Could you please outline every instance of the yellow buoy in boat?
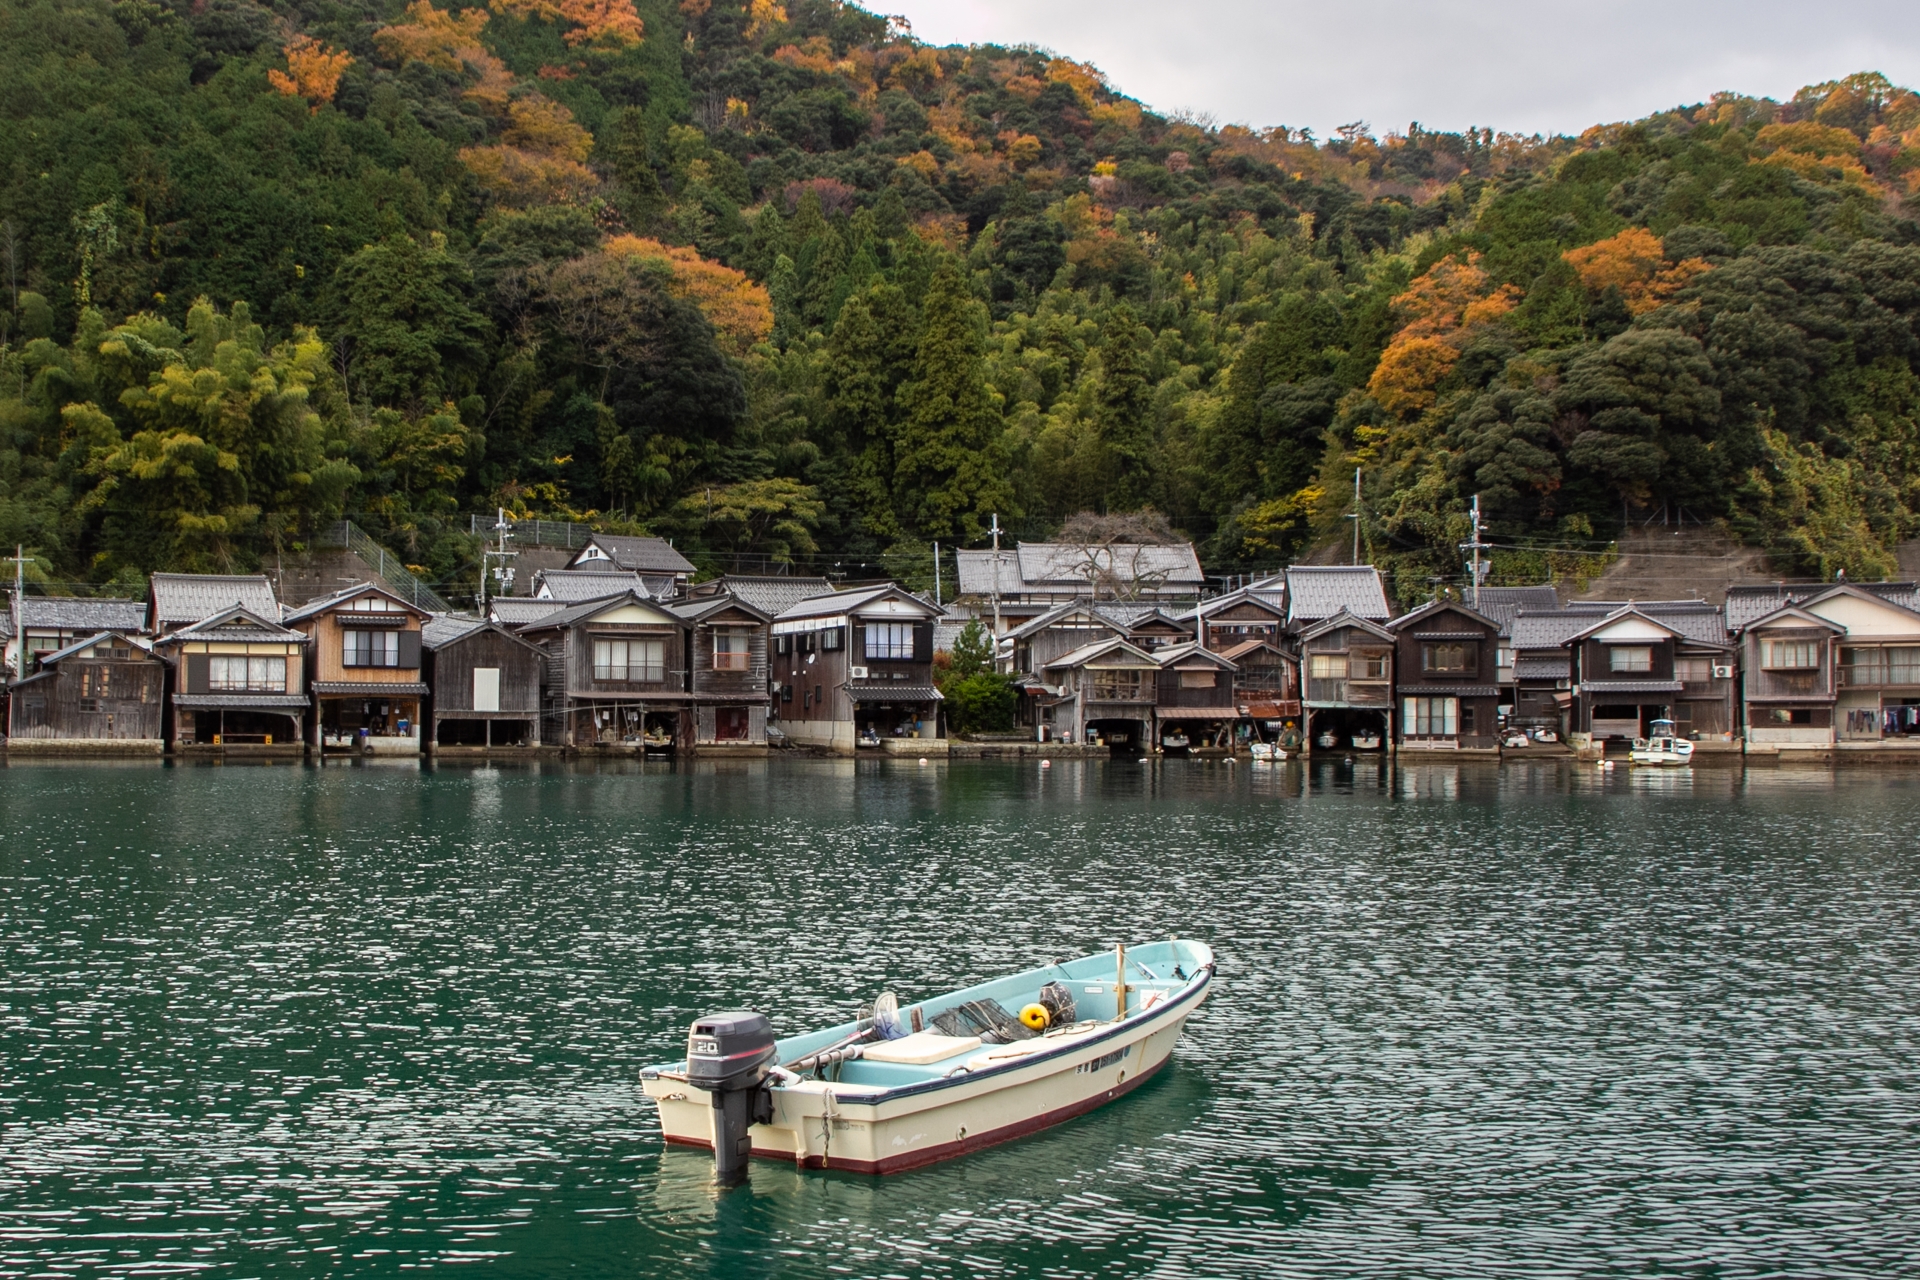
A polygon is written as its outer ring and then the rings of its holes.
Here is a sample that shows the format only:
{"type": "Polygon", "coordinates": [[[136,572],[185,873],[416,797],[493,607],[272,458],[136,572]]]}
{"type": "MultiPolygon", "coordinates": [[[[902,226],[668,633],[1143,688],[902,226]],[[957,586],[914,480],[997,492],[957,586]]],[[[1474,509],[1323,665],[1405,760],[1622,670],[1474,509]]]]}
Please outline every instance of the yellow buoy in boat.
{"type": "Polygon", "coordinates": [[[1022,1008],[1019,1014],[1019,1020],[1032,1031],[1044,1031],[1050,1023],[1050,1015],[1045,1006],[1034,1002],[1022,1008]]]}

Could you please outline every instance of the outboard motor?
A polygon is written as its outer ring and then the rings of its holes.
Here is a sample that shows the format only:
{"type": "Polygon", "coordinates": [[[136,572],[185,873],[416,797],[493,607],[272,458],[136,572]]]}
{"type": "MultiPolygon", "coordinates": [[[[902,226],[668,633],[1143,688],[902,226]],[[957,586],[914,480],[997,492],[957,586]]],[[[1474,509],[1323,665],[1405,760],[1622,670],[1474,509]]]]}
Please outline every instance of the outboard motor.
{"type": "Polygon", "coordinates": [[[776,1063],[777,1050],[767,1017],[745,1010],[704,1016],[694,1023],[688,1040],[687,1073],[689,1085],[711,1092],[714,1115],[715,1182],[725,1187],[744,1181],[751,1150],[750,1125],[771,1121],[772,1099],[764,1081],[776,1063]]]}

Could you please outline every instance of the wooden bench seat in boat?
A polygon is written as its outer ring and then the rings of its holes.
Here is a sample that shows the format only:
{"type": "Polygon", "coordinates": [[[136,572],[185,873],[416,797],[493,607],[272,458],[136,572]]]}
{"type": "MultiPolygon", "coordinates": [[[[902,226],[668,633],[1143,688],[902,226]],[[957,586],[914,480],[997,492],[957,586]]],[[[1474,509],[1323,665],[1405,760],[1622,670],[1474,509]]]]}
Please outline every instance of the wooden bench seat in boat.
{"type": "Polygon", "coordinates": [[[929,1031],[920,1031],[896,1040],[882,1041],[865,1047],[861,1058],[870,1062],[906,1065],[925,1065],[941,1061],[978,1048],[982,1042],[978,1036],[951,1036],[929,1031]]]}

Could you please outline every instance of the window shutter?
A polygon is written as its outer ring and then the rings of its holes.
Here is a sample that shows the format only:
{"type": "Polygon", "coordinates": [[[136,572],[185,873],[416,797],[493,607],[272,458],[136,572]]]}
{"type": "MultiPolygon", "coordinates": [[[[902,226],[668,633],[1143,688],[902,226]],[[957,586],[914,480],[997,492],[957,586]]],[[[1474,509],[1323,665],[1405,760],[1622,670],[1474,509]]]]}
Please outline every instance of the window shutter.
{"type": "Polygon", "coordinates": [[[766,707],[758,705],[748,707],[748,741],[759,745],[765,742],[768,713],[766,707]]]}
{"type": "Polygon", "coordinates": [[[209,684],[209,655],[203,654],[187,654],[185,665],[186,687],[185,691],[191,694],[207,693],[209,684]]]}
{"type": "Polygon", "coordinates": [[[864,664],[868,658],[867,638],[870,627],[866,624],[859,624],[849,628],[854,632],[855,638],[850,645],[851,652],[849,660],[856,664],[864,664]]]}
{"type": "Polygon", "coordinates": [[[711,706],[702,706],[697,709],[697,721],[698,727],[697,742],[710,743],[716,740],[716,715],[715,708],[711,706]]]}
{"type": "Polygon", "coordinates": [[[421,664],[421,633],[412,629],[399,632],[398,666],[402,668],[418,668],[421,664]]]}
{"type": "Polygon", "coordinates": [[[932,658],[933,624],[928,622],[914,624],[913,633],[913,654],[915,662],[930,662],[932,658]]]}

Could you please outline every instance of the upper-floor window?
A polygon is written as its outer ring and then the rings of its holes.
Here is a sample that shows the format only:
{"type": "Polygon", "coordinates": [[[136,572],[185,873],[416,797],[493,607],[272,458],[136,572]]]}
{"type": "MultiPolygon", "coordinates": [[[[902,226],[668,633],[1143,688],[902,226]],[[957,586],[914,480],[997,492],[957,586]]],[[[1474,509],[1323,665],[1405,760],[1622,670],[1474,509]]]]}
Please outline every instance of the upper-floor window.
{"type": "Polygon", "coordinates": [[[1651,646],[1616,646],[1609,647],[1609,671],[1626,674],[1647,674],[1653,670],[1653,651],[1651,646]]]}
{"type": "Polygon", "coordinates": [[[1322,654],[1316,653],[1309,656],[1309,676],[1315,679],[1344,679],[1348,673],[1348,663],[1347,656],[1343,654],[1322,654]]]}
{"type": "Polygon", "coordinates": [[[286,657],[222,655],[211,655],[208,664],[208,690],[217,691],[285,692],[287,678],[287,662],[286,657]]]}
{"type": "Polygon", "coordinates": [[[1688,683],[1696,683],[1707,682],[1713,679],[1713,663],[1711,657],[1678,657],[1675,661],[1675,678],[1688,683]]]}
{"type": "Polygon", "coordinates": [[[1129,701],[1140,700],[1142,693],[1142,672],[1137,669],[1098,669],[1090,672],[1092,679],[1092,701],[1129,701]]]}
{"type": "Polygon", "coordinates": [[[1512,668],[1514,664],[1514,651],[1509,645],[1501,645],[1497,650],[1496,659],[1498,668],[1512,668]]]}
{"type": "Polygon", "coordinates": [[[593,643],[593,668],[595,681],[657,683],[664,680],[665,643],[658,639],[595,639],[593,643]]]}
{"type": "Polygon", "coordinates": [[[344,606],[348,611],[361,612],[400,612],[399,606],[379,594],[363,594],[353,599],[344,606]]]}
{"type": "Polygon", "coordinates": [[[718,671],[746,671],[750,669],[750,632],[743,629],[716,629],[713,633],[713,670],[718,671]]]}
{"type": "Polygon", "coordinates": [[[822,651],[836,651],[844,648],[845,627],[832,627],[824,630],[820,636],[820,647],[822,651]]]}
{"type": "Polygon", "coordinates": [[[1356,680],[1376,680],[1385,679],[1387,674],[1388,654],[1384,651],[1360,651],[1352,654],[1349,660],[1349,678],[1356,680]]]}
{"type": "Polygon", "coordinates": [[[1770,641],[1764,643],[1764,657],[1763,666],[1770,669],[1801,670],[1815,668],[1819,663],[1819,642],[1810,640],[1770,641]]]}
{"type": "Polygon", "coordinates": [[[1477,665],[1477,646],[1462,642],[1443,642],[1423,644],[1423,670],[1430,673],[1465,673],[1475,670],[1477,665]]]}
{"type": "Polygon", "coordinates": [[[390,631],[352,629],[343,632],[343,665],[349,667],[397,667],[399,658],[399,631],[390,631]]]}
{"type": "Polygon", "coordinates": [[[1849,684],[1888,684],[1903,685],[1920,684],[1920,647],[1894,646],[1890,647],[1848,647],[1841,650],[1841,662],[1849,684]]]}
{"type": "Polygon", "coordinates": [[[866,657],[872,660],[911,660],[914,655],[913,626],[909,623],[866,623],[866,657]]]}
{"type": "Polygon", "coordinates": [[[1216,672],[1209,670],[1184,670],[1179,672],[1179,686],[1183,688],[1216,688],[1216,672]]]}

